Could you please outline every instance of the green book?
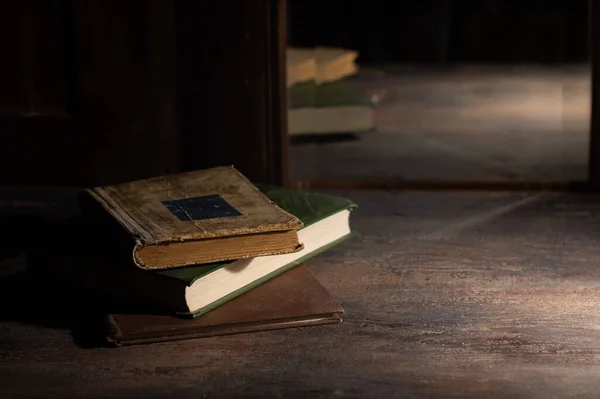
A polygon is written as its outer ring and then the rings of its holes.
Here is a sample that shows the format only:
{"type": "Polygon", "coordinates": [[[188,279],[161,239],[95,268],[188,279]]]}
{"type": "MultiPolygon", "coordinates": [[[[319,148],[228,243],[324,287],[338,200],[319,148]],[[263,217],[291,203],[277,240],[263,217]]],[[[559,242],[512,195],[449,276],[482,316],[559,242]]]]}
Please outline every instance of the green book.
{"type": "Polygon", "coordinates": [[[99,294],[109,295],[113,301],[151,309],[156,312],[174,313],[186,317],[197,317],[260,285],[349,238],[351,234],[349,221],[350,213],[358,206],[348,199],[319,193],[267,186],[259,187],[276,205],[303,221],[304,227],[297,232],[304,249],[293,253],[265,256],[163,270],[144,270],[128,265],[103,262],[91,259],[57,259],[53,262],[52,269],[79,286],[97,290],[99,294]]]}
{"type": "Polygon", "coordinates": [[[374,105],[371,99],[343,80],[329,83],[319,84],[313,81],[295,84],[288,89],[288,105],[290,109],[319,107],[320,108],[327,107],[354,106],[364,106],[373,107],[374,105]]]}
{"type": "Polygon", "coordinates": [[[288,130],[290,135],[305,134],[347,133],[368,131],[374,129],[374,103],[370,98],[345,81],[338,81],[330,83],[318,84],[314,82],[301,83],[288,88],[288,130]]]}

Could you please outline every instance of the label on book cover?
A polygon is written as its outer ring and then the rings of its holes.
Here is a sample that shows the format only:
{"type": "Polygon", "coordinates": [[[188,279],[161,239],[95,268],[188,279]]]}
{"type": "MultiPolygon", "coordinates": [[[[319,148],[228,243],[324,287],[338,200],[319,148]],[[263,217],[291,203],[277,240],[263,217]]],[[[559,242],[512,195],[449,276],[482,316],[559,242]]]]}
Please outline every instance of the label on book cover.
{"type": "Polygon", "coordinates": [[[196,220],[200,220],[239,216],[243,215],[218,194],[199,197],[164,201],[161,203],[174,214],[180,221],[196,220]]]}

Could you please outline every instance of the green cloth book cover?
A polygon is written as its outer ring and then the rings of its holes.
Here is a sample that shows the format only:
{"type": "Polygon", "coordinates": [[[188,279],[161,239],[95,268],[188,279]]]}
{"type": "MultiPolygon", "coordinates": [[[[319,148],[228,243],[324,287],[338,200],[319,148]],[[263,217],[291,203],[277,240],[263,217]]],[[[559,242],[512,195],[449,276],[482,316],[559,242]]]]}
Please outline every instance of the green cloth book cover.
{"type": "MultiPolygon", "coordinates": [[[[260,190],[270,199],[281,208],[300,219],[306,228],[326,218],[344,210],[355,210],[358,206],[349,199],[320,193],[270,186],[259,186],[260,190]]],[[[208,309],[203,309],[201,313],[191,313],[181,312],[180,315],[187,316],[198,316],[252,289],[294,267],[348,239],[351,235],[347,235],[312,252],[308,252],[298,259],[271,274],[265,276],[240,290],[233,292],[220,300],[208,309]]],[[[154,271],[159,275],[183,281],[189,286],[202,277],[220,268],[230,265],[233,262],[220,262],[215,264],[192,266],[168,270],[154,271]]]]}
{"type": "Polygon", "coordinates": [[[294,85],[288,89],[288,103],[290,109],[321,107],[365,106],[375,107],[373,101],[367,96],[346,82],[344,81],[339,81],[321,84],[312,81],[294,85]]]}

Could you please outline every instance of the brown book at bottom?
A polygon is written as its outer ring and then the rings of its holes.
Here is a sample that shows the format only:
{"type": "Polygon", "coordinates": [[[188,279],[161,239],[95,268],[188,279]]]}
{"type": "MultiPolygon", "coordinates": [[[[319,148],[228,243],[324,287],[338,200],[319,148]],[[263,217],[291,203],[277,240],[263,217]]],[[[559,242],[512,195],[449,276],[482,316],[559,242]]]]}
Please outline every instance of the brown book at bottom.
{"type": "Polygon", "coordinates": [[[198,338],[308,326],[340,323],[343,310],[340,305],[318,281],[305,265],[299,265],[291,270],[230,301],[210,312],[194,319],[185,319],[174,316],[138,314],[108,314],[107,321],[109,330],[108,341],[117,346],[122,346],[198,338]]]}

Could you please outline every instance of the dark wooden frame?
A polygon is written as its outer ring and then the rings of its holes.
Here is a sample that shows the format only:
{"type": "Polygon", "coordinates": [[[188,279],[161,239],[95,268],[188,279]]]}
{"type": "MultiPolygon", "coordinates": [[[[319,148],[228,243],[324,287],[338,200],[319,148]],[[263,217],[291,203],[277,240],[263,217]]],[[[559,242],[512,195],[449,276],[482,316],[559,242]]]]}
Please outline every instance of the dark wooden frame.
{"type": "Polygon", "coordinates": [[[233,9],[231,2],[211,2],[205,1],[176,3],[176,20],[178,39],[178,88],[183,147],[184,169],[188,170],[232,163],[253,181],[275,184],[288,184],[288,141],[286,123],[285,47],[285,0],[257,0],[253,1],[237,0],[233,9]],[[208,40],[198,47],[198,37],[220,39],[214,41],[208,40]]]}
{"type": "Polygon", "coordinates": [[[590,14],[590,49],[592,72],[591,97],[590,145],[589,152],[589,175],[588,180],[590,188],[594,191],[600,191],[600,5],[597,0],[589,0],[590,14]]]}
{"type": "Polygon", "coordinates": [[[288,142],[286,125],[285,46],[285,0],[182,1],[168,0],[133,0],[124,2],[97,0],[49,0],[45,2],[3,3],[0,15],[7,31],[2,38],[4,61],[0,69],[0,101],[0,185],[65,185],[88,186],[108,184],[218,165],[234,165],[253,181],[274,184],[286,184],[288,180],[288,142]]]}

